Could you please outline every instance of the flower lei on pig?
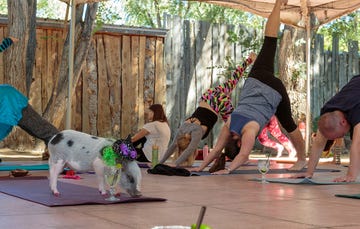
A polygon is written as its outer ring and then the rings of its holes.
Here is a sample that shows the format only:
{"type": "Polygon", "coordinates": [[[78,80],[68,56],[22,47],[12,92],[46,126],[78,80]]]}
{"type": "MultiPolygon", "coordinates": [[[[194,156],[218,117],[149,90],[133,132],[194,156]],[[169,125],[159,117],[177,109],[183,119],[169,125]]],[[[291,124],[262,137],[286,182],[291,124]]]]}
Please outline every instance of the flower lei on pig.
{"type": "Polygon", "coordinates": [[[115,166],[119,169],[120,168],[122,168],[122,162],[125,160],[135,160],[137,156],[137,153],[135,149],[132,145],[130,141],[126,140],[118,140],[113,143],[113,145],[104,147],[101,152],[102,158],[106,166],[115,166]]]}

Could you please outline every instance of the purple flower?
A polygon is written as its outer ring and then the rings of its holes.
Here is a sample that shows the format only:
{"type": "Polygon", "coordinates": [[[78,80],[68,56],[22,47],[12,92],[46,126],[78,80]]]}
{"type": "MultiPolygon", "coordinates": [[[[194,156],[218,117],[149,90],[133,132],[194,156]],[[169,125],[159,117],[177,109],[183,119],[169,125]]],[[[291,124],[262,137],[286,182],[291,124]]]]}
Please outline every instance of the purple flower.
{"type": "Polygon", "coordinates": [[[137,154],[138,153],[134,150],[130,152],[130,156],[132,159],[136,159],[137,154]]]}

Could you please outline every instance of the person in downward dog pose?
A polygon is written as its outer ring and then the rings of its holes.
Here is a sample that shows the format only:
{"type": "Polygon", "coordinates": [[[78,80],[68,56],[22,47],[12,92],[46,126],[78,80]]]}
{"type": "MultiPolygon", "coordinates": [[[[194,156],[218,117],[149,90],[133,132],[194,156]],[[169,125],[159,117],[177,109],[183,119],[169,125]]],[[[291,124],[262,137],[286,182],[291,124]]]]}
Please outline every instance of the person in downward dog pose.
{"type": "Polygon", "coordinates": [[[226,122],[229,116],[234,109],[231,100],[231,93],[244,73],[245,69],[256,59],[255,53],[251,53],[247,59],[243,62],[242,66],[238,66],[232,75],[230,79],[214,88],[209,88],[201,97],[199,105],[195,111],[179,128],[171,144],[159,162],[160,164],[165,163],[168,158],[175,152],[179,152],[178,145],[178,141],[187,137],[189,140],[189,144],[179,155],[179,156],[174,163],[175,166],[179,166],[183,163],[190,157],[195,157],[196,155],[198,145],[201,140],[207,137],[210,132],[217,121],[219,115],[221,116],[224,122],[226,122]]]}
{"type": "Polygon", "coordinates": [[[241,148],[239,153],[234,159],[230,165],[224,169],[216,172],[213,174],[227,174],[236,169],[247,161],[255,142],[255,140],[259,133],[266,125],[270,120],[273,115],[276,115],[280,123],[289,134],[290,139],[293,143],[297,152],[297,162],[292,166],[291,170],[300,170],[306,165],[305,150],[305,143],[300,131],[292,118],[290,102],[287,92],[281,80],[274,76],[274,62],[277,45],[277,35],[280,24],[280,12],[281,6],[287,4],[287,0],[276,0],[273,10],[268,19],[265,29],[265,37],[263,45],[259,54],[246,80],[240,95],[238,106],[232,113],[228,121],[223,127],[216,145],[209,155],[198,169],[202,170],[219,155],[227,143],[229,138],[232,138],[241,144],[241,148]]]}
{"type": "MultiPolygon", "coordinates": [[[[281,131],[277,118],[274,115],[270,120],[268,124],[262,130],[258,137],[258,141],[264,146],[272,148],[277,150],[277,157],[280,157],[284,148],[288,151],[290,157],[296,157],[296,151],[293,145],[286,135],[281,131]],[[279,143],[269,138],[268,133],[269,133],[281,143],[279,143]]],[[[224,153],[221,153],[219,157],[215,159],[215,161],[209,169],[210,173],[225,169],[226,157],[232,161],[237,156],[239,152],[241,147],[241,143],[232,139],[227,139],[229,141],[225,147],[224,153]]],[[[193,168],[189,170],[198,172],[203,170],[207,165],[199,166],[203,169],[197,168],[193,168]]]]}

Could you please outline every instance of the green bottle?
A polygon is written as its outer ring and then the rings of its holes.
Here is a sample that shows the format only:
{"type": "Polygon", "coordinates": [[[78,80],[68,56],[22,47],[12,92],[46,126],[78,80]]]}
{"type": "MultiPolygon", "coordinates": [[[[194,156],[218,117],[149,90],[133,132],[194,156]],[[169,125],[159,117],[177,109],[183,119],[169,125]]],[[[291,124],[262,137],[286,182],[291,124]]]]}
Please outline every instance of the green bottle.
{"type": "Polygon", "coordinates": [[[152,145],[152,167],[154,168],[158,163],[158,152],[159,148],[157,144],[156,146],[156,143],[152,145]]]}

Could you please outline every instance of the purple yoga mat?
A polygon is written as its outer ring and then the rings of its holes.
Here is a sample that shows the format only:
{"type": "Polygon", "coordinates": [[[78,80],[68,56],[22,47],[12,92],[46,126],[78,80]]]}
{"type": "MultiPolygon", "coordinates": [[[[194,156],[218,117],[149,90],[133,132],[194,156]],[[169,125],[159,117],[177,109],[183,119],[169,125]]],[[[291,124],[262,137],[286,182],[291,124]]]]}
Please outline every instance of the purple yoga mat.
{"type": "Polygon", "coordinates": [[[105,197],[99,194],[97,188],[94,188],[80,185],[67,183],[59,181],[58,184],[58,189],[61,194],[59,197],[52,195],[47,177],[42,177],[29,176],[27,177],[21,177],[15,178],[11,177],[7,178],[2,177],[0,180],[0,192],[16,197],[50,207],[79,205],[102,204],[114,204],[127,203],[142,202],[165,201],[167,200],[163,198],[149,197],[143,196],[135,198],[131,197],[127,194],[121,193],[119,201],[110,202],[105,200],[105,197]]]}

